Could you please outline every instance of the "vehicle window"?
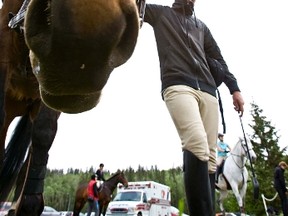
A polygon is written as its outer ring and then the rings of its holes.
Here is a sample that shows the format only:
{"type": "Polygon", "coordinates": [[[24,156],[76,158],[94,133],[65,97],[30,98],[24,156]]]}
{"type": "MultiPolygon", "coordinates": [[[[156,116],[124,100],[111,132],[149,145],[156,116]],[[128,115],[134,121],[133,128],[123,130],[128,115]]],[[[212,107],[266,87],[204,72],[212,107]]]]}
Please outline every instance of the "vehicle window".
{"type": "Polygon", "coordinates": [[[121,193],[117,193],[119,194],[116,194],[115,199],[114,197],[113,201],[120,201],[121,199],[121,193]]]}
{"type": "Polygon", "coordinates": [[[116,195],[114,199],[114,201],[140,201],[141,199],[141,192],[137,192],[133,191],[134,192],[130,191],[132,192],[123,192],[123,193],[121,192],[116,195]]]}

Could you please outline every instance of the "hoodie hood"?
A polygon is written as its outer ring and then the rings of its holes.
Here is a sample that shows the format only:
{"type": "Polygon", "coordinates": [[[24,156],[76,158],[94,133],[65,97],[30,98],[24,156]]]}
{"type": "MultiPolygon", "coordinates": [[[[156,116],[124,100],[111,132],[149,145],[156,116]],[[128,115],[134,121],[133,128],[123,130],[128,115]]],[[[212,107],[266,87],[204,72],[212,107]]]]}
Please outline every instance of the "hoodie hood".
{"type": "Polygon", "coordinates": [[[187,5],[187,0],[174,0],[176,1],[172,4],[172,8],[178,10],[180,12],[190,16],[193,14],[194,10],[194,4],[192,3],[188,3],[187,5]]]}
{"type": "Polygon", "coordinates": [[[182,8],[185,4],[186,0],[174,0],[176,1],[172,4],[172,8],[182,8]]]}

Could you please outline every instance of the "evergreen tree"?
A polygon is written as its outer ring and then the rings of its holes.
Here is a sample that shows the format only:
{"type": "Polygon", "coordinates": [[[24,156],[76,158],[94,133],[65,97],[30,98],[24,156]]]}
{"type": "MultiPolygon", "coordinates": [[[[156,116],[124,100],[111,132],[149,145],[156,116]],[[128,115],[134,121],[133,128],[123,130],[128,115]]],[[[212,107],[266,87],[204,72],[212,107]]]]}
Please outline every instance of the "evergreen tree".
{"type": "MultiPolygon", "coordinates": [[[[255,152],[257,156],[257,160],[254,165],[255,172],[259,183],[259,187],[260,195],[262,194],[268,198],[272,198],[276,192],[273,186],[274,168],[279,162],[285,158],[284,154],[286,150],[286,147],[282,149],[278,146],[279,137],[275,128],[267,118],[268,117],[263,116],[263,110],[259,108],[259,106],[252,102],[251,107],[252,122],[250,125],[254,132],[250,138],[255,152]]],[[[261,197],[255,202],[253,199],[253,191],[252,184],[250,183],[247,190],[246,197],[246,209],[251,209],[255,215],[266,215],[261,197]]],[[[272,205],[278,209],[280,209],[280,203],[279,199],[278,199],[266,205],[272,205]]],[[[247,166],[248,170],[251,167],[247,166]]]]}

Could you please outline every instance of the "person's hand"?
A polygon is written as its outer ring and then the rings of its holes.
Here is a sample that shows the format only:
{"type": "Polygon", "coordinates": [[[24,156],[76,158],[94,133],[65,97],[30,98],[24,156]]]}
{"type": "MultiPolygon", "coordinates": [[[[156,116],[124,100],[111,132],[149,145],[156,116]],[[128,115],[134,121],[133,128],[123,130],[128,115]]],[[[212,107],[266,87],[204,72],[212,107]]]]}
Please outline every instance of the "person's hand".
{"type": "Polygon", "coordinates": [[[241,92],[237,91],[236,91],[235,92],[234,91],[232,96],[234,108],[239,114],[241,118],[242,117],[244,110],[244,101],[242,97],[241,92]]]}

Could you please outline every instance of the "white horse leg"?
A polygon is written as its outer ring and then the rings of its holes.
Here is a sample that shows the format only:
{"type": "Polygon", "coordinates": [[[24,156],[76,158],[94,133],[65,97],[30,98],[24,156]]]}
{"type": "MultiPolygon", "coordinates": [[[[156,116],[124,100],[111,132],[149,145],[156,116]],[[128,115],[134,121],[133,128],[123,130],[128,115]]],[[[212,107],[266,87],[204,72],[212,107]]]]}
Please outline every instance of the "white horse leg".
{"type": "Polygon", "coordinates": [[[240,195],[242,199],[242,210],[240,206],[240,213],[244,213],[245,211],[245,198],[247,186],[246,180],[244,184],[240,190],[240,195]]]}
{"type": "Polygon", "coordinates": [[[238,186],[237,185],[233,185],[233,187],[231,184],[232,190],[233,192],[237,201],[238,205],[240,209],[241,214],[244,210],[242,197],[239,192],[238,190],[238,186]]]}
{"type": "Polygon", "coordinates": [[[226,190],[219,190],[219,194],[220,194],[218,199],[217,200],[217,204],[218,204],[220,209],[222,213],[225,213],[225,210],[223,204],[224,199],[227,197],[228,193],[228,191],[226,190]]]}

